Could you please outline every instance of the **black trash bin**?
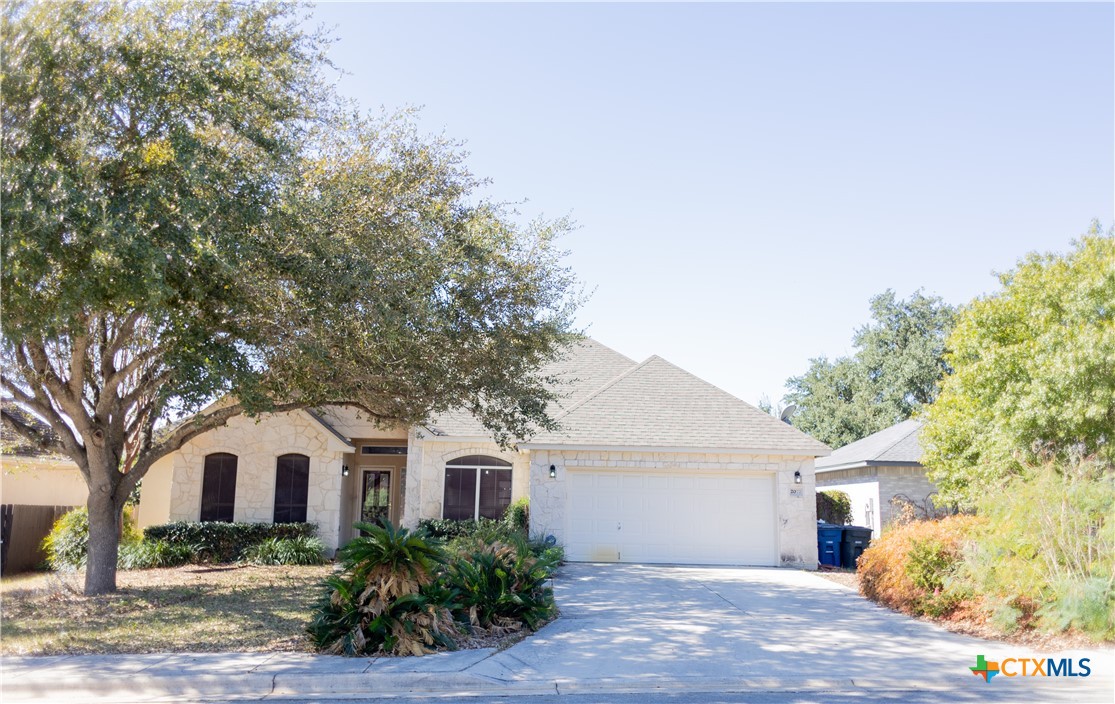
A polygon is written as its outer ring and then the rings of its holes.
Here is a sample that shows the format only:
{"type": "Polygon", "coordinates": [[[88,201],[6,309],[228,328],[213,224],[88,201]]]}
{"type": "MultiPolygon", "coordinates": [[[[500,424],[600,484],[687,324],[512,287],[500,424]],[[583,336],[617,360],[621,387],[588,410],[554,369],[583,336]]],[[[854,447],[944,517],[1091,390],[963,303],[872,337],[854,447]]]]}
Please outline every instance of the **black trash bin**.
{"type": "Polygon", "coordinates": [[[858,558],[868,546],[871,539],[872,529],[853,526],[844,526],[843,536],[840,547],[841,555],[841,563],[844,568],[856,570],[858,558]]]}
{"type": "Polygon", "coordinates": [[[817,530],[818,534],[818,562],[822,565],[841,567],[841,536],[845,526],[818,522],[817,530]]]}

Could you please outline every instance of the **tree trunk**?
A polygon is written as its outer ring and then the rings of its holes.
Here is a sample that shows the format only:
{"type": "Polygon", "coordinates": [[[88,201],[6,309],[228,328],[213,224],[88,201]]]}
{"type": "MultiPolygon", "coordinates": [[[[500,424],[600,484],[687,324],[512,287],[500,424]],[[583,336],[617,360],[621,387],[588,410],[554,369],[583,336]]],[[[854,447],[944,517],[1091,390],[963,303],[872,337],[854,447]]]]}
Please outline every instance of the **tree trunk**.
{"type": "Polygon", "coordinates": [[[116,498],[116,489],[107,478],[115,471],[115,467],[94,467],[91,462],[90,475],[97,479],[91,488],[88,501],[89,533],[87,562],[84,593],[88,596],[110,593],[116,591],[116,575],[122,513],[124,501],[116,498]]]}

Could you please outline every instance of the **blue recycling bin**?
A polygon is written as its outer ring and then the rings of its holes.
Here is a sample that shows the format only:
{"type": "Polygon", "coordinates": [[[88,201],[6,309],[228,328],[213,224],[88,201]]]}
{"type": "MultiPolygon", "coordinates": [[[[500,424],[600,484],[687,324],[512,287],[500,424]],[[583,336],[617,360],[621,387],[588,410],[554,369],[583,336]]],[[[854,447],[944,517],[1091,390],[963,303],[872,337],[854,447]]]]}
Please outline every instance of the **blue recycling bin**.
{"type": "Polygon", "coordinates": [[[844,526],[818,522],[817,530],[818,536],[818,562],[822,565],[841,567],[841,548],[844,526]]]}

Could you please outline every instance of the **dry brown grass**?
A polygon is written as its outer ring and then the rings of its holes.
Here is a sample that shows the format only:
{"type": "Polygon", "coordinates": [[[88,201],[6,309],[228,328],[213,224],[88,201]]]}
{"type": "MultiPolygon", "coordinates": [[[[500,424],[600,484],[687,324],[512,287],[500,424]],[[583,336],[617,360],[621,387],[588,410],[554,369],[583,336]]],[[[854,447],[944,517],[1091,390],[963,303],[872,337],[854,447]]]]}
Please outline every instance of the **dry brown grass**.
{"type": "Polygon", "coordinates": [[[311,651],[311,645],[303,631],[311,616],[311,606],[320,594],[319,582],[332,570],[332,566],[269,566],[195,565],[173,568],[118,572],[118,593],[90,598],[81,595],[82,574],[37,573],[0,580],[2,622],[1,654],[59,654],[239,651],[244,652],[311,651]]]}

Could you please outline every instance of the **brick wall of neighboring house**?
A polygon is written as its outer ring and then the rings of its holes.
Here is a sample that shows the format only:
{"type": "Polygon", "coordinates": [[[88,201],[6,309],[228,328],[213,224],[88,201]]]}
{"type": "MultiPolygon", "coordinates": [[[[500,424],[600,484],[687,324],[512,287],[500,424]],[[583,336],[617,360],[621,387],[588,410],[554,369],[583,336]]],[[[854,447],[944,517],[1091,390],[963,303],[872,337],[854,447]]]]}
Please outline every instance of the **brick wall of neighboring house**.
{"type": "Polygon", "coordinates": [[[893,497],[901,495],[913,501],[920,508],[924,508],[927,501],[937,491],[936,486],[927,479],[925,469],[919,465],[915,467],[881,467],[879,472],[880,490],[881,497],[885,497],[884,504],[881,509],[882,525],[887,525],[895,516],[895,507],[889,500],[893,497]]]}
{"type": "Polygon", "coordinates": [[[902,495],[911,500],[918,506],[924,508],[927,499],[936,493],[936,487],[926,478],[924,468],[919,465],[903,466],[872,466],[824,472],[817,475],[817,489],[841,490],[848,494],[852,504],[853,524],[873,528],[875,536],[893,519],[895,508],[891,501],[894,496],[902,495]]]}

